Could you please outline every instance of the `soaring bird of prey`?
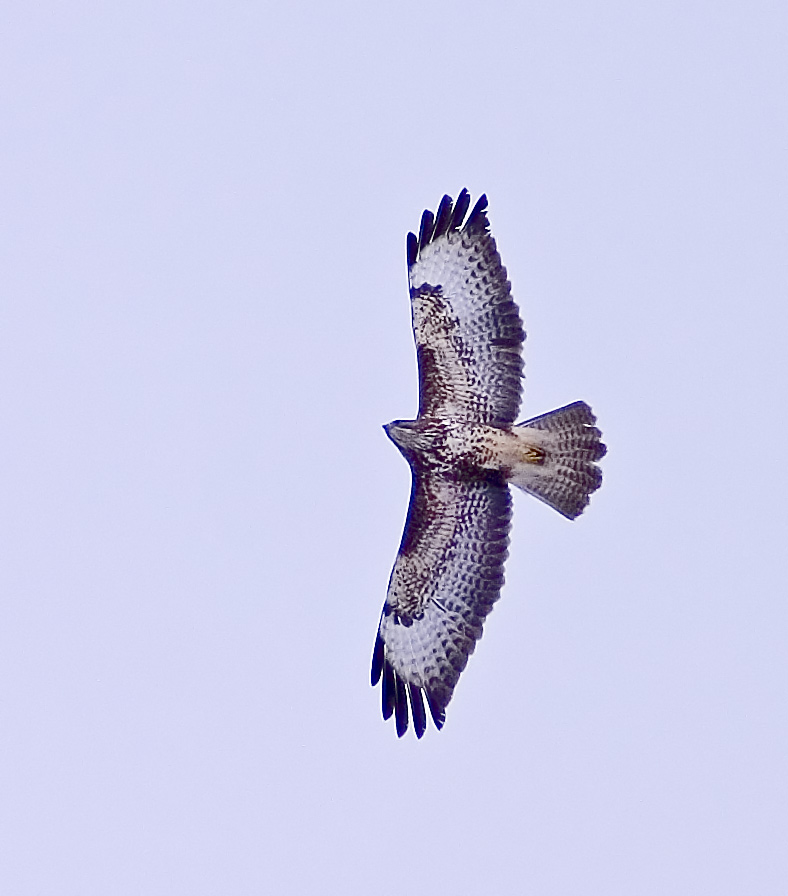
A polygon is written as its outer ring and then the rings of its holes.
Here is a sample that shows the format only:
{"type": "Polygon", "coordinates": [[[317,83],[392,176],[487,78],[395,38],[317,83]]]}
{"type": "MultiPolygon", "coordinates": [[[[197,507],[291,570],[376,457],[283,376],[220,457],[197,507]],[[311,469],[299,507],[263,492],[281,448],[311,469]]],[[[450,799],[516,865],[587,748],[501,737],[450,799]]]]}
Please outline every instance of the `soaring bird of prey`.
{"type": "Polygon", "coordinates": [[[371,684],[382,682],[383,719],[394,717],[399,737],[409,728],[409,710],[418,739],[426,730],[424,696],[437,729],[444,725],[446,708],[502,586],[512,508],[509,484],[517,486],[572,520],[581,514],[603,477],[596,463],[607,452],[591,408],[580,401],[515,425],[521,400],[523,325],[487,219],[487,198],[482,194],[469,215],[470,195],[463,189],[456,202],[444,195],[436,214],[424,210],[418,236],[408,233],[407,252],[412,318],[419,372],[419,411],[416,420],[396,420],[383,428],[411,466],[412,486],[404,533],[390,579],[373,654],[371,684]]]}

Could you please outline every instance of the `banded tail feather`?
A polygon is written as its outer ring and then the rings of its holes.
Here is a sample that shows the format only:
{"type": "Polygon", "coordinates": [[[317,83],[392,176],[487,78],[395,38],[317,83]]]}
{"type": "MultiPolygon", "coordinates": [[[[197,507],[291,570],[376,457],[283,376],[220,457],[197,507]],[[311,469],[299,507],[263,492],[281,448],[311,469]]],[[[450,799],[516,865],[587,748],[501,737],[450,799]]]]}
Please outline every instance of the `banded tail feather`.
{"type": "Polygon", "coordinates": [[[526,462],[514,469],[508,478],[511,483],[547,504],[569,519],[573,519],[581,514],[589,502],[590,495],[601,486],[602,472],[595,462],[604,456],[607,449],[601,439],[601,431],[595,426],[596,418],[586,402],[579,401],[521,423],[513,429],[527,443],[539,449],[539,460],[526,462]]]}

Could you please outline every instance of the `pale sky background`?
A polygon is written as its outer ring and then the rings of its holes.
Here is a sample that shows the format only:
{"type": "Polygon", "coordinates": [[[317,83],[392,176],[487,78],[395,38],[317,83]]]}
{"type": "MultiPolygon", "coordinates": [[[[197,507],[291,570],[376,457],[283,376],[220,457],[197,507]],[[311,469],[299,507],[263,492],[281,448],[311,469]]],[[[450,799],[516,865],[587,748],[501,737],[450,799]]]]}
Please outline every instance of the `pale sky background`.
{"type": "Polygon", "coordinates": [[[5,0],[0,27],[0,273],[0,514],[0,892],[17,896],[216,896],[273,893],[776,896],[788,893],[788,700],[786,334],[788,323],[788,9],[783,2],[294,3],[208,2],[29,3],[5,0]],[[410,472],[380,425],[416,413],[416,372],[405,272],[405,234],[440,197],[464,188],[489,195],[490,219],[527,328],[525,417],[583,398],[595,408],[609,448],[603,488],[577,523],[518,493],[506,586],[450,705],[444,731],[398,740],[367,677],[375,630],[406,513],[410,472]]]}

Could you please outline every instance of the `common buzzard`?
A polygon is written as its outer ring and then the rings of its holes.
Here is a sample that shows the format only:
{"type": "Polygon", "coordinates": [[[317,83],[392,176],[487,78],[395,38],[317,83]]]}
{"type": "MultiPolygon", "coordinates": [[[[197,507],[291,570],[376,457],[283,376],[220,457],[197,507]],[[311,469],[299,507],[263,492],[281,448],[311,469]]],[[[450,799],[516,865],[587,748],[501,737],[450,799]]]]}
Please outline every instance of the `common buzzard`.
{"type": "Polygon", "coordinates": [[[427,724],[422,692],[438,730],[444,725],[446,707],[502,586],[512,507],[509,483],[521,488],[572,520],[581,513],[603,478],[596,463],[607,452],[589,405],[579,401],[514,426],[521,399],[523,325],[488,224],[486,196],[482,195],[466,219],[471,198],[465,189],[455,203],[444,195],[436,214],[424,211],[418,236],[407,234],[407,252],[412,316],[419,372],[419,413],[415,420],[396,420],[383,428],[411,466],[412,488],[403,537],[391,575],[374,648],[371,679],[373,686],[382,680],[382,712],[385,720],[395,715],[397,735],[403,736],[409,724],[409,705],[416,736],[421,739],[427,724]]]}

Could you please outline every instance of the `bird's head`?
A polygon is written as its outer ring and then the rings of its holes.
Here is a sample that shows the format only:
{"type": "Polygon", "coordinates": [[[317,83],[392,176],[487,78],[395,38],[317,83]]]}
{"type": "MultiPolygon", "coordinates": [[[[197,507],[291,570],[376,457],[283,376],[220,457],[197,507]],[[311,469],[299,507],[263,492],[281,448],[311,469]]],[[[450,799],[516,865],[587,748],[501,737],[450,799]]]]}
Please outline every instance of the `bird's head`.
{"type": "Polygon", "coordinates": [[[408,453],[413,451],[413,449],[418,447],[420,434],[416,425],[416,421],[410,420],[395,420],[383,426],[384,430],[388,436],[403,453],[408,453]]]}
{"type": "Polygon", "coordinates": [[[442,428],[422,419],[415,420],[396,420],[383,427],[387,435],[397,446],[410,463],[415,457],[427,458],[436,448],[440,443],[442,435],[442,428]]]}

